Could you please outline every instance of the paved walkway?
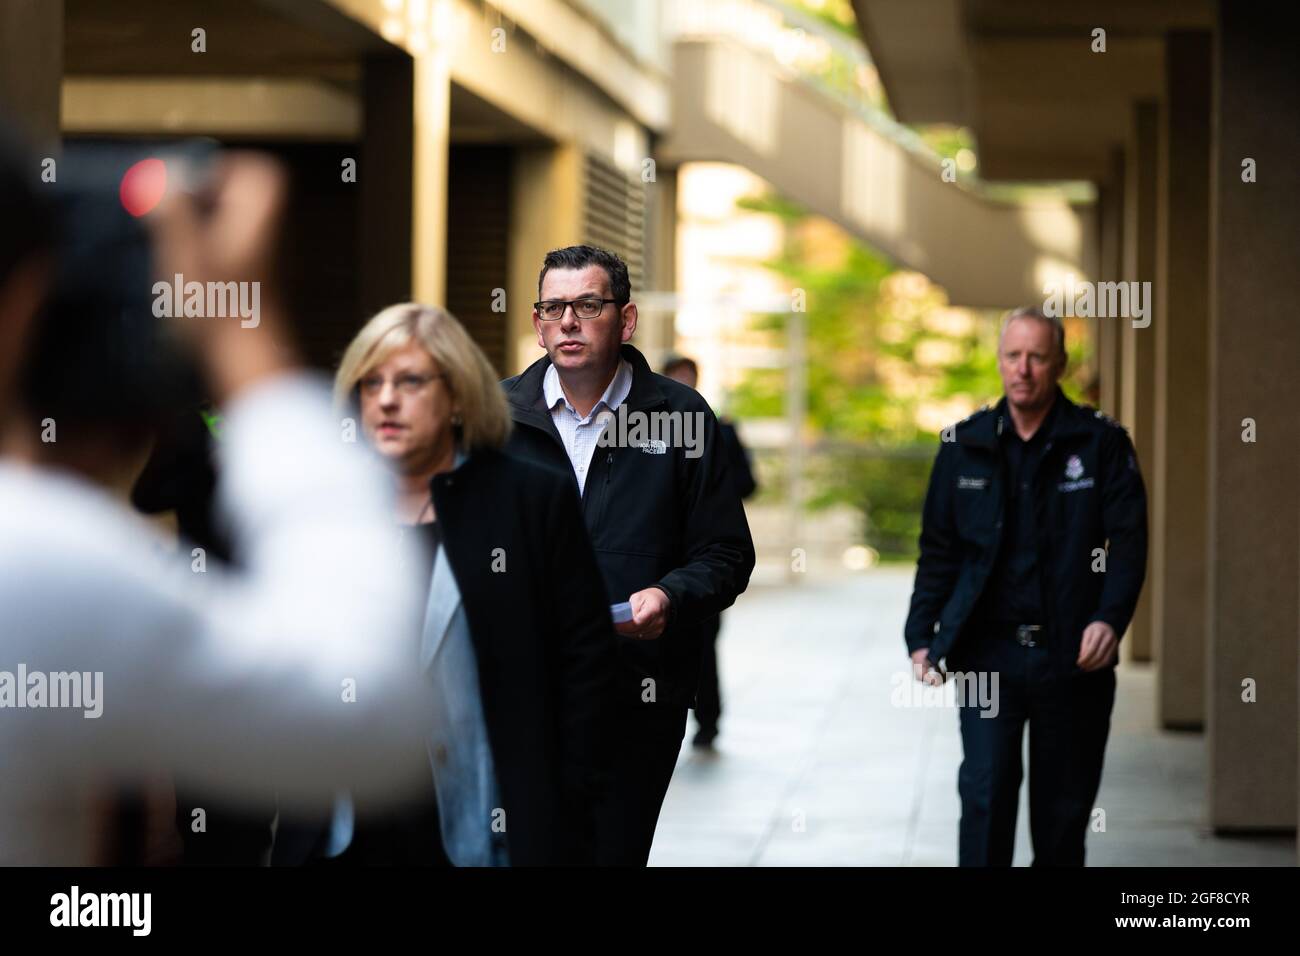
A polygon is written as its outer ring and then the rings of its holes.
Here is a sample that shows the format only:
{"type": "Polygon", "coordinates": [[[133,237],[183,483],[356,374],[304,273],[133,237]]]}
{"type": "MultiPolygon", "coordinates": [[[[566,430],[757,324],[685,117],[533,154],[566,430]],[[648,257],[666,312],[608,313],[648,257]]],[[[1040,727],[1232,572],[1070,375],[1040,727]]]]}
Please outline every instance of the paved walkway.
{"type": "MultiPolygon", "coordinates": [[[[725,712],[716,755],[701,754],[688,747],[693,722],[659,823],[651,865],[955,866],[959,803],[955,783],[961,752],[956,712],[952,709],[895,706],[906,664],[901,634],[911,583],[911,570],[888,568],[835,580],[810,580],[798,588],[755,588],[725,617],[720,646],[725,712]]],[[[1296,865],[1293,837],[1214,838],[1204,826],[1204,749],[1201,734],[1158,732],[1154,726],[1154,678],[1149,666],[1126,664],[1120,668],[1118,696],[1099,805],[1106,813],[1106,831],[1089,834],[1088,852],[1091,865],[1296,865]]],[[[1026,784],[1023,788],[1015,864],[1030,863],[1026,784]]]]}

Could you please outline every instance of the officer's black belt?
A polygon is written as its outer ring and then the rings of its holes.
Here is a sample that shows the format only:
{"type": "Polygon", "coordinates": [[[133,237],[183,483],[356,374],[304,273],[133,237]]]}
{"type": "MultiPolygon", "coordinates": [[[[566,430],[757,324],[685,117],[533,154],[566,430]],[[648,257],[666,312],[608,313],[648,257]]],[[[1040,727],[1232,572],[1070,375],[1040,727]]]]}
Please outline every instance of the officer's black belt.
{"type": "Polygon", "coordinates": [[[978,630],[988,635],[1000,638],[1009,636],[1022,646],[1030,647],[1041,646],[1046,642],[1047,630],[1046,625],[1003,621],[988,622],[978,630]]]}

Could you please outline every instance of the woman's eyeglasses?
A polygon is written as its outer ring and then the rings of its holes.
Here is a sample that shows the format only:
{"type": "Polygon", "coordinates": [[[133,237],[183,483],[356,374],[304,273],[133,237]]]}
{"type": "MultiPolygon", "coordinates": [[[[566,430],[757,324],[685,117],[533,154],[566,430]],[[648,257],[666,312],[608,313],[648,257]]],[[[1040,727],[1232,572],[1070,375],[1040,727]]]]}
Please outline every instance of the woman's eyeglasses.
{"type": "MultiPolygon", "coordinates": [[[[435,380],[445,377],[445,373],[431,374],[420,374],[408,373],[397,376],[392,381],[395,390],[404,395],[418,395],[435,380]]],[[[357,385],[363,394],[372,395],[379,393],[382,389],[386,380],[380,376],[374,375],[362,378],[357,385]]]]}

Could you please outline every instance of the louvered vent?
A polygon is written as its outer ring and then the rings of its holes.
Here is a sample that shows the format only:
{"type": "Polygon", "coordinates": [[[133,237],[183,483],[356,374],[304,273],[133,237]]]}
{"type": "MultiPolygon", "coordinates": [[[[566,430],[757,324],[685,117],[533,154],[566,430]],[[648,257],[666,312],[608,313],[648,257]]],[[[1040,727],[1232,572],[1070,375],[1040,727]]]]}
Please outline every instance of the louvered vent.
{"type": "Polygon", "coordinates": [[[634,296],[645,289],[650,270],[647,260],[648,237],[647,233],[645,185],[638,179],[630,178],[611,163],[595,155],[587,154],[585,160],[586,195],[584,211],[585,242],[620,254],[627,263],[634,296]]]}

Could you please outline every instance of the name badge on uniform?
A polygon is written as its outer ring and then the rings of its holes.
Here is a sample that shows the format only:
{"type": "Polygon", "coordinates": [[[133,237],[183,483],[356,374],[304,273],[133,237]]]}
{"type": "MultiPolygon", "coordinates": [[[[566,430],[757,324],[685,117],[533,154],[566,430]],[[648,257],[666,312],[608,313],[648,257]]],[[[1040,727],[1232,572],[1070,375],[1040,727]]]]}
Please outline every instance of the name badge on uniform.
{"type": "Polygon", "coordinates": [[[988,483],[988,478],[982,477],[959,476],[957,486],[959,490],[984,490],[988,483]]]}

